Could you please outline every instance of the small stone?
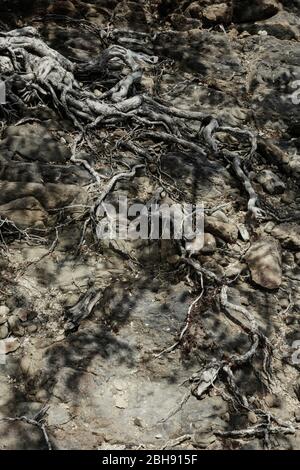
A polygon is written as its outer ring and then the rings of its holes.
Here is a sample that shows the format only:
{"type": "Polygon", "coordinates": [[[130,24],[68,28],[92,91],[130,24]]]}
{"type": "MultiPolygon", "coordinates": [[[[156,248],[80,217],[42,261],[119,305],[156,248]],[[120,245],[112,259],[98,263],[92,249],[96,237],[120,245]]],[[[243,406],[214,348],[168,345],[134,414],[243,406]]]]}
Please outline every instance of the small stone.
{"type": "Polygon", "coordinates": [[[0,325],[6,322],[8,317],[9,311],[10,311],[9,308],[5,305],[0,305],[0,325]]]}
{"type": "Polygon", "coordinates": [[[218,210],[213,213],[213,217],[214,217],[221,221],[225,223],[229,223],[229,219],[228,218],[224,213],[223,211],[219,210],[218,210]]]}
{"type": "Polygon", "coordinates": [[[17,317],[22,322],[24,322],[28,320],[28,314],[29,314],[28,310],[27,310],[23,308],[18,308],[13,311],[13,315],[17,317]]]}
{"type": "Polygon", "coordinates": [[[231,264],[227,267],[225,271],[225,275],[230,278],[231,277],[235,277],[239,275],[242,272],[246,265],[237,261],[231,264]]]}
{"type": "Polygon", "coordinates": [[[182,258],[178,255],[172,255],[167,258],[168,263],[172,265],[176,265],[180,260],[182,258]]]}
{"type": "Polygon", "coordinates": [[[126,396],[122,394],[115,396],[115,405],[117,408],[124,409],[128,407],[128,401],[126,396]]]}
{"type": "Polygon", "coordinates": [[[199,430],[201,431],[196,431],[194,435],[194,439],[193,439],[199,448],[204,449],[208,447],[209,445],[213,444],[216,440],[216,438],[214,434],[208,430],[199,430]]]}
{"type": "Polygon", "coordinates": [[[94,91],[95,96],[101,96],[102,94],[102,92],[100,90],[96,89],[94,91]]]}
{"type": "Polygon", "coordinates": [[[0,326],[0,340],[1,340],[5,339],[8,335],[9,334],[9,330],[7,324],[5,323],[0,326]]]}
{"type": "Polygon", "coordinates": [[[241,237],[241,239],[245,242],[249,241],[250,237],[249,233],[245,225],[240,224],[239,226],[238,224],[239,233],[241,237]]]}
{"type": "Polygon", "coordinates": [[[289,190],[284,193],[281,198],[282,202],[284,202],[288,204],[290,203],[294,203],[295,200],[297,196],[296,192],[289,190]]]}
{"type": "Polygon", "coordinates": [[[138,427],[143,427],[143,425],[140,419],[141,418],[136,417],[135,419],[134,417],[134,425],[138,427]]]}
{"type": "Polygon", "coordinates": [[[185,184],[188,186],[192,186],[193,185],[193,181],[191,177],[190,179],[189,177],[185,179],[185,184]]]}
{"type": "Polygon", "coordinates": [[[272,195],[275,194],[282,194],[285,190],[286,187],[284,182],[282,182],[280,178],[274,173],[270,170],[262,170],[256,178],[257,182],[261,184],[265,191],[272,195]]]}
{"type": "Polygon", "coordinates": [[[4,350],[5,354],[8,354],[15,351],[20,347],[20,343],[18,339],[13,337],[10,337],[3,340],[4,346],[4,350]]]}
{"type": "Polygon", "coordinates": [[[251,411],[248,414],[248,421],[252,424],[256,424],[258,420],[256,415],[255,412],[251,411]]]}
{"type": "Polygon", "coordinates": [[[280,399],[276,396],[270,393],[265,396],[265,402],[268,407],[271,408],[279,407],[280,405],[280,399]]]}
{"type": "Polygon", "coordinates": [[[215,237],[211,234],[209,233],[205,233],[204,236],[204,244],[202,248],[201,249],[201,253],[206,254],[211,254],[215,252],[217,248],[217,245],[215,237]]]}
{"type": "Polygon", "coordinates": [[[47,390],[43,389],[42,389],[38,391],[35,396],[37,401],[43,402],[48,400],[49,398],[49,392],[47,390]]]}
{"type": "Polygon", "coordinates": [[[18,317],[14,315],[13,315],[9,317],[8,322],[9,327],[11,332],[16,336],[24,336],[25,332],[25,331],[24,327],[20,324],[20,321],[18,317]]]}
{"type": "Polygon", "coordinates": [[[283,223],[274,227],[271,233],[272,236],[279,240],[283,247],[294,250],[300,250],[300,225],[295,223],[283,223]]]}
{"type": "Polygon", "coordinates": [[[210,233],[217,237],[219,237],[229,243],[236,243],[238,236],[238,230],[237,226],[231,223],[227,223],[223,222],[212,216],[205,216],[204,222],[205,230],[210,233]]]}
{"type": "Polygon", "coordinates": [[[31,324],[33,325],[29,325],[26,329],[27,332],[29,333],[33,333],[37,331],[38,330],[38,326],[35,324],[31,324]]]}
{"type": "Polygon", "coordinates": [[[252,279],[255,283],[267,289],[278,289],[282,282],[282,263],[280,246],[278,242],[270,237],[266,237],[259,240],[251,246],[246,257],[246,261],[250,270],[252,279]]]}
{"type": "Polygon", "coordinates": [[[156,173],[157,171],[157,165],[156,165],[152,163],[149,165],[149,169],[151,173],[156,173]]]}
{"type": "Polygon", "coordinates": [[[273,222],[267,222],[264,227],[264,231],[267,233],[271,233],[271,232],[275,226],[275,223],[273,222]]]}
{"type": "Polygon", "coordinates": [[[207,6],[203,11],[203,17],[207,20],[211,22],[223,23],[227,23],[230,21],[231,17],[231,9],[229,5],[225,2],[223,3],[207,6]]]}

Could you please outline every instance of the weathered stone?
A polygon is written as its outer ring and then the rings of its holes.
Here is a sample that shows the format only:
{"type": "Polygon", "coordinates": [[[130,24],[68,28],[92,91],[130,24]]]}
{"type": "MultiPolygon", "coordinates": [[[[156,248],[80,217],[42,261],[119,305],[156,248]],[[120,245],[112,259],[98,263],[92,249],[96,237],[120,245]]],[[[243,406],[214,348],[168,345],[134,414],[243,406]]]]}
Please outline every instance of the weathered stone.
{"type": "MultiPolygon", "coordinates": [[[[36,199],[46,211],[59,208],[77,202],[77,204],[85,204],[87,201],[87,195],[84,189],[74,185],[50,184],[26,183],[20,182],[16,183],[6,182],[0,182],[0,205],[4,205],[17,199],[22,199],[31,197],[36,199]]],[[[77,208],[71,209],[75,213],[80,213],[83,209],[77,208]]]]}
{"type": "Polygon", "coordinates": [[[13,337],[10,337],[3,340],[4,348],[4,353],[7,354],[8,354],[15,351],[20,347],[20,343],[18,339],[13,337]]]}
{"type": "Polygon", "coordinates": [[[6,323],[5,323],[0,326],[0,340],[5,339],[8,335],[9,331],[8,327],[6,323]]]}
{"type": "Polygon", "coordinates": [[[0,305],[0,325],[6,322],[8,317],[9,311],[10,311],[9,308],[5,305],[0,305]]]}
{"type": "Polygon", "coordinates": [[[254,243],[253,243],[246,256],[246,261],[250,269],[252,280],[257,284],[267,289],[275,289],[279,288],[282,282],[281,252],[280,246],[278,242],[270,237],[266,237],[261,239],[254,243]]]}
{"type": "Polygon", "coordinates": [[[228,277],[234,277],[239,275],[244,269],[246,265],[238,261],[229,265],[225,270],[225,275],[228,277]]]}
{"type": "Polygon", "coordinates": [[[198,447],[202,449],[205,449],[216,441],[216,437],[213,433],[212,431],[206,430],[198,430],[200,431],[196,431],[194,435],[193,440],[198,447]]]}
{"type": "Polygon", "coordinates": [[[257,416],[256,415],[253,411],[249,411],[251,412],[248,412],[248,419],[251,424],[256,424],[258,420],[257,416]]]}
{"type": "Polygon", "coordinates": [[[71,418],[68,408],[63,404],[61,404],[51,405],[47,412],[47,422],[49,426],[60,426],[67,423],[71,418]]]}
{"type": "Polygon", "coordinates": [[[18,308],[13,311],[13,316],[15,316],[17,318],[22,322],[24,322],[28,320],[29,312],[27,309],[23,308],[18,308]]]}
{"type": "Polygon", "coordinates": [[[245,225],[241,224],[238,226],[239,233],[243,241],[245,242],[249,241],[250,237],[249,233],[245,225]]]}
{"type": "Polygon", "coordinates": [[[0,149],[6,149],[14,153],[16,153],[28,160],[34,161],[64,163],[71,157],[70,151],[67,146],[61,144],[49,133],[47,129],[40,124],[34,123],[32,124],[28,123],[18,126],[9,126],[4,133],[4,140],[0,141],[0,149]]]}
{"type": "Polygon", "coordinates": [[[225,24],[231,21],[232,13],[231,5],[227,3],[223,2],[225,3],[216,4],[208,6],[204,9],[202,14],[204,19],[210,21],[208,22],[218,23],[220,22],[225,24]]]}
{"type": "Polygon", "coordinates": [[[235,243],[238,237],[238,230],[237,226],[231,223],[227,223],[223,222],[212,216],[205,216],[204,222],[205,230],[210,233],[224,240],[229,243],[235,243]]]}
{"type": "Polygon", "coordinates": [[[11,315],[8,320],[8,324],[11,332],[16,336],[23,336],[25,331],[23,326],[21,326],[20,321],[18,317],[14,315],[11,315]]]}
{"type": "Polygon", "coordinates": [[[209,233],[205,233],[204,236],[204,244],[202,248],[201,249],[201,253],[206,254],[211,254],[215,252],[217,248],[217,245],[215,237],[211,234],[209,233]]]}
{"type": "Polygon", "coordinates": [[[274,15],[279,11],[281,7],[280,3],[276,0],[253,0],[250,2],[247,0],[233,0],[233,17],[234,21],[239,22],[256,21],[265,19],[274,15]]]}
{"type": "Polygon", "coordinates": [[[261,171],[256,178],[257,180],[269,194],[280,194],[284,192],[285,188],[286,187],[284,182],[275,174],[270,170],[265,170],[261,171]]]}
{"type": "Polygon", "coordinates": [[[13,200],[6,204],[0,206],[0,214],[3,218],[7,218],[8,220],[13,222],[16,226],[22,229],[28,228],[30,227],[45,228],[48,219],[48,215],[41,205],[38,200],[31,196],[13,200]]]}
{"type": "Polygon", "coordinates": [[[275,226],[271,232],[272,236],[279,240],[283,247],[291,249],[300,250],[300,225],[295,223],[283,223],[275,226]]]}

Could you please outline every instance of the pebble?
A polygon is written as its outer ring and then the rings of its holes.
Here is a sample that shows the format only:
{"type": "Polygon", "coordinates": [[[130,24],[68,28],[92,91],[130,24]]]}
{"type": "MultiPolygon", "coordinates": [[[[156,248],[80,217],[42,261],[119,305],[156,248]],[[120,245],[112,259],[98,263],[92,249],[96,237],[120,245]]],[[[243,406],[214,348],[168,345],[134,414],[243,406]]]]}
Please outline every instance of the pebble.
{"type": "Polygon", "coordinates": [[[33,325],[29,325],[26,329],[28,333],[33,333],[37,331],[38,330],[38,326],[35,324],[31,324],[33,325]]]}
{"type": "Polygon", "coordinates": [[[245,225],[239,224],[241,225],[238,225],[239,232],[241,239],[245,242],[249,241],[250,237],[249,233],[245,225]]]}
{"type": "Polygon", "coordinates": [[[0,325],[1,325],[7,321],[8,315],[10,310],[9,309],[6,305],[0,305],[0,325]]]}
{"type": "Polygon", "coordinates": [[[0,340],[1,340],[5,339],[8,335],[9,334],[9,330],[7,324],[5,323],[0,326],[0,340]]]}
{"type": "Polygon", "coordinates": [[[256,424],[258,420],[256,414],[252,411],[251,410],[248,414],[248,421],[252,424],[256,424]]]}

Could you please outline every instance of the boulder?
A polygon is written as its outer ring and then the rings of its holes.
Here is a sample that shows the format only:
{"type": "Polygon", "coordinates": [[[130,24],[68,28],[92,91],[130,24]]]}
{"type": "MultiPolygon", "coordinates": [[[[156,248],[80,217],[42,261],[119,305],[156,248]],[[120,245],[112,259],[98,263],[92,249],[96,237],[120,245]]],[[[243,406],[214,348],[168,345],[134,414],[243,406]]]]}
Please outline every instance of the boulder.
{"type": "Polygon", "coordinates": [[[4,139],[0,143],[0,150],[4,151],[9,151],[22,157],[26,160],[32,161],[63,163],[69,160],[71,156],[70,149],[56,140],[43,125],[35,123],[29,123],[17,126],[10,126],[5,130],[4,139]]]}
{"type": "MultiPolygon", "coordinates": [[[[17,198],[29,198],[30,196],[38,200],[42,207],[47,211],[63,207],[76,202],[78,204],[86,204],[88,196],[85,190],[75,185],[71,185],[55,184],[51,183],[47,184],[31,183],[26,183],[20,182],[16,183],[8,182],[0,182],[0,205],[6,204],[9,202],[13,201],[17,198]]],[[[76,212],[80,211],[80,208],[75,208],[76,212]]]]}
{"type": "Polygon", "coordinates": [[[25,229],[31,227],[44,228],[48,218],[48,215],[41,205],[38,200],[31,196],[29,197],[20,198],[3,205],[0,205],[0,216],[3,218],[13,222],[17,227],[21,229],[25,229]]]}
{"type": "Polygon", "coordinates": [[[266,237],[260,239],[254,243],[253,243],[246,256],[246,261],[250,270],[252,279],[254,282],[264,288],[272,290],[279,288],[282,282],[282,265],[280,244],[274,239],[270,237],[266,237]]]}
{"type": "Polygon", "coordinates": [[[238,237],[238,229],[236,225],[231,223],[227,223],[222,221],[215,217],[211,216],[206,216],[204,221],[205,231],[209,232],[217,237],[219,237],[229,243],[235,243],[238,237]]]}

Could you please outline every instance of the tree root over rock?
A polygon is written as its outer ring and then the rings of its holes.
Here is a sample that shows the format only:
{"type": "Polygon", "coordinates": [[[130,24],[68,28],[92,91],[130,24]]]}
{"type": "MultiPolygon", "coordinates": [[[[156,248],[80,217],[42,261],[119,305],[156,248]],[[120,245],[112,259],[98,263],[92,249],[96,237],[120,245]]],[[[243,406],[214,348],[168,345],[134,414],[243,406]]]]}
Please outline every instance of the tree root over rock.
{"type": "MultiPolygon", "coordinates": [[[[27,27],[0,34],[0,55],[9,58],[11,66],[3,75],[9,90],[7,108],[0,107],[0,111],[12,118],[17,109],[23,110],[30,105],[44,103],[66,116],[74,125],[77,132],[72,148],[71,162],[85,167],[95,182],[96,192],[95,201],[84,224],[82,242],[88,223],[95,229],[99,220],[102,203],[118,182],[135,177],[138,169],[145,170],[149,163],[157,164],[154,142],[158,140],[163,145],[192,152],[203,159],[217,159],[221,162],[228,163],[244,187],[249,198],[248,211],[252,219],[258,220],[264,215],[259,206],[259,199],[246,172],[244,163],[250,161],[256,150],[257,142],[256,134],[247,129],[231,128],[218,121],[217,116],[210,116],[204,113],[178,109],[159,99],[141,91],[141,81],[144,71],[158,63],[158,57],[148,54],[151,44],[151,35],[137,33],[138,38],[131,32],[102,31],[101,42],[107,46],[96,59],[78,64],[66,58],[46,44],[41,38],[37,30],[31,27],[27,27]],[[117,144],[126,148],[136,157],[143,160],[143,164],[126,165],[128,170],[114,174],[106,183],[89,161],[78,155],[77,148],[82,142],[90,146],[90,138],[99,139],[96,129],[103,128],[114,129],[122,126],[123,136],[117,144]],[[135,39],[139,43],[147,43],[147,52],[136,52],[123,45],[133,44],[135,39]],[[92,87],[95,75],[100,81],[102,91],[96,95],[92,87]],[[229,147],[226,136],[232,139],[229,147]],[[79,80],[85,76],[85,85],[79,80]]],[[[215,433],[224,437],[251,437],[255,435],[263,436],[268,447],[270,434],[294,432],[294,428],[289,424],[279,422],[273,415],[251,405],[236,383],[235,370],[246,364],[250,364],[258,353],[262,354],[262,370],[257,374],[268,389],[271,383],[270,367],[272,350],[269,340],[259,329],[252,313],[242,307],[230,303],[227,296],[229,281],[218,276],[204,267],[196,260],[183,254],[181,260],[187,269],[192,270],[201,281],[201,291],[189,309],[185,325],[180,334],[178,342],[164,352],[169,352],[179,345],[190,325],[192,309],[202,298],[206,288],[203,280],[214,286],[219,298],[221,307],[229,319],[248,336],[250,343],[248,351],[241,355],[235,354],[221,360],[213,360],[191,379],[191,393],[200,400],[219,379],[226,381],[234,406],[247,411],[253,411],[262,421],[251,429],[215,433]]],[[[91,288],[68,312],[67,330],[73,330],[81,320],[89,316],[101,296],[101,292],[91,288]]],[[[41,429],[49,448],[52,448],[45,429],[39,420],[20,417],[12,420],[21,420],[37,426],[41,429]]]]}

